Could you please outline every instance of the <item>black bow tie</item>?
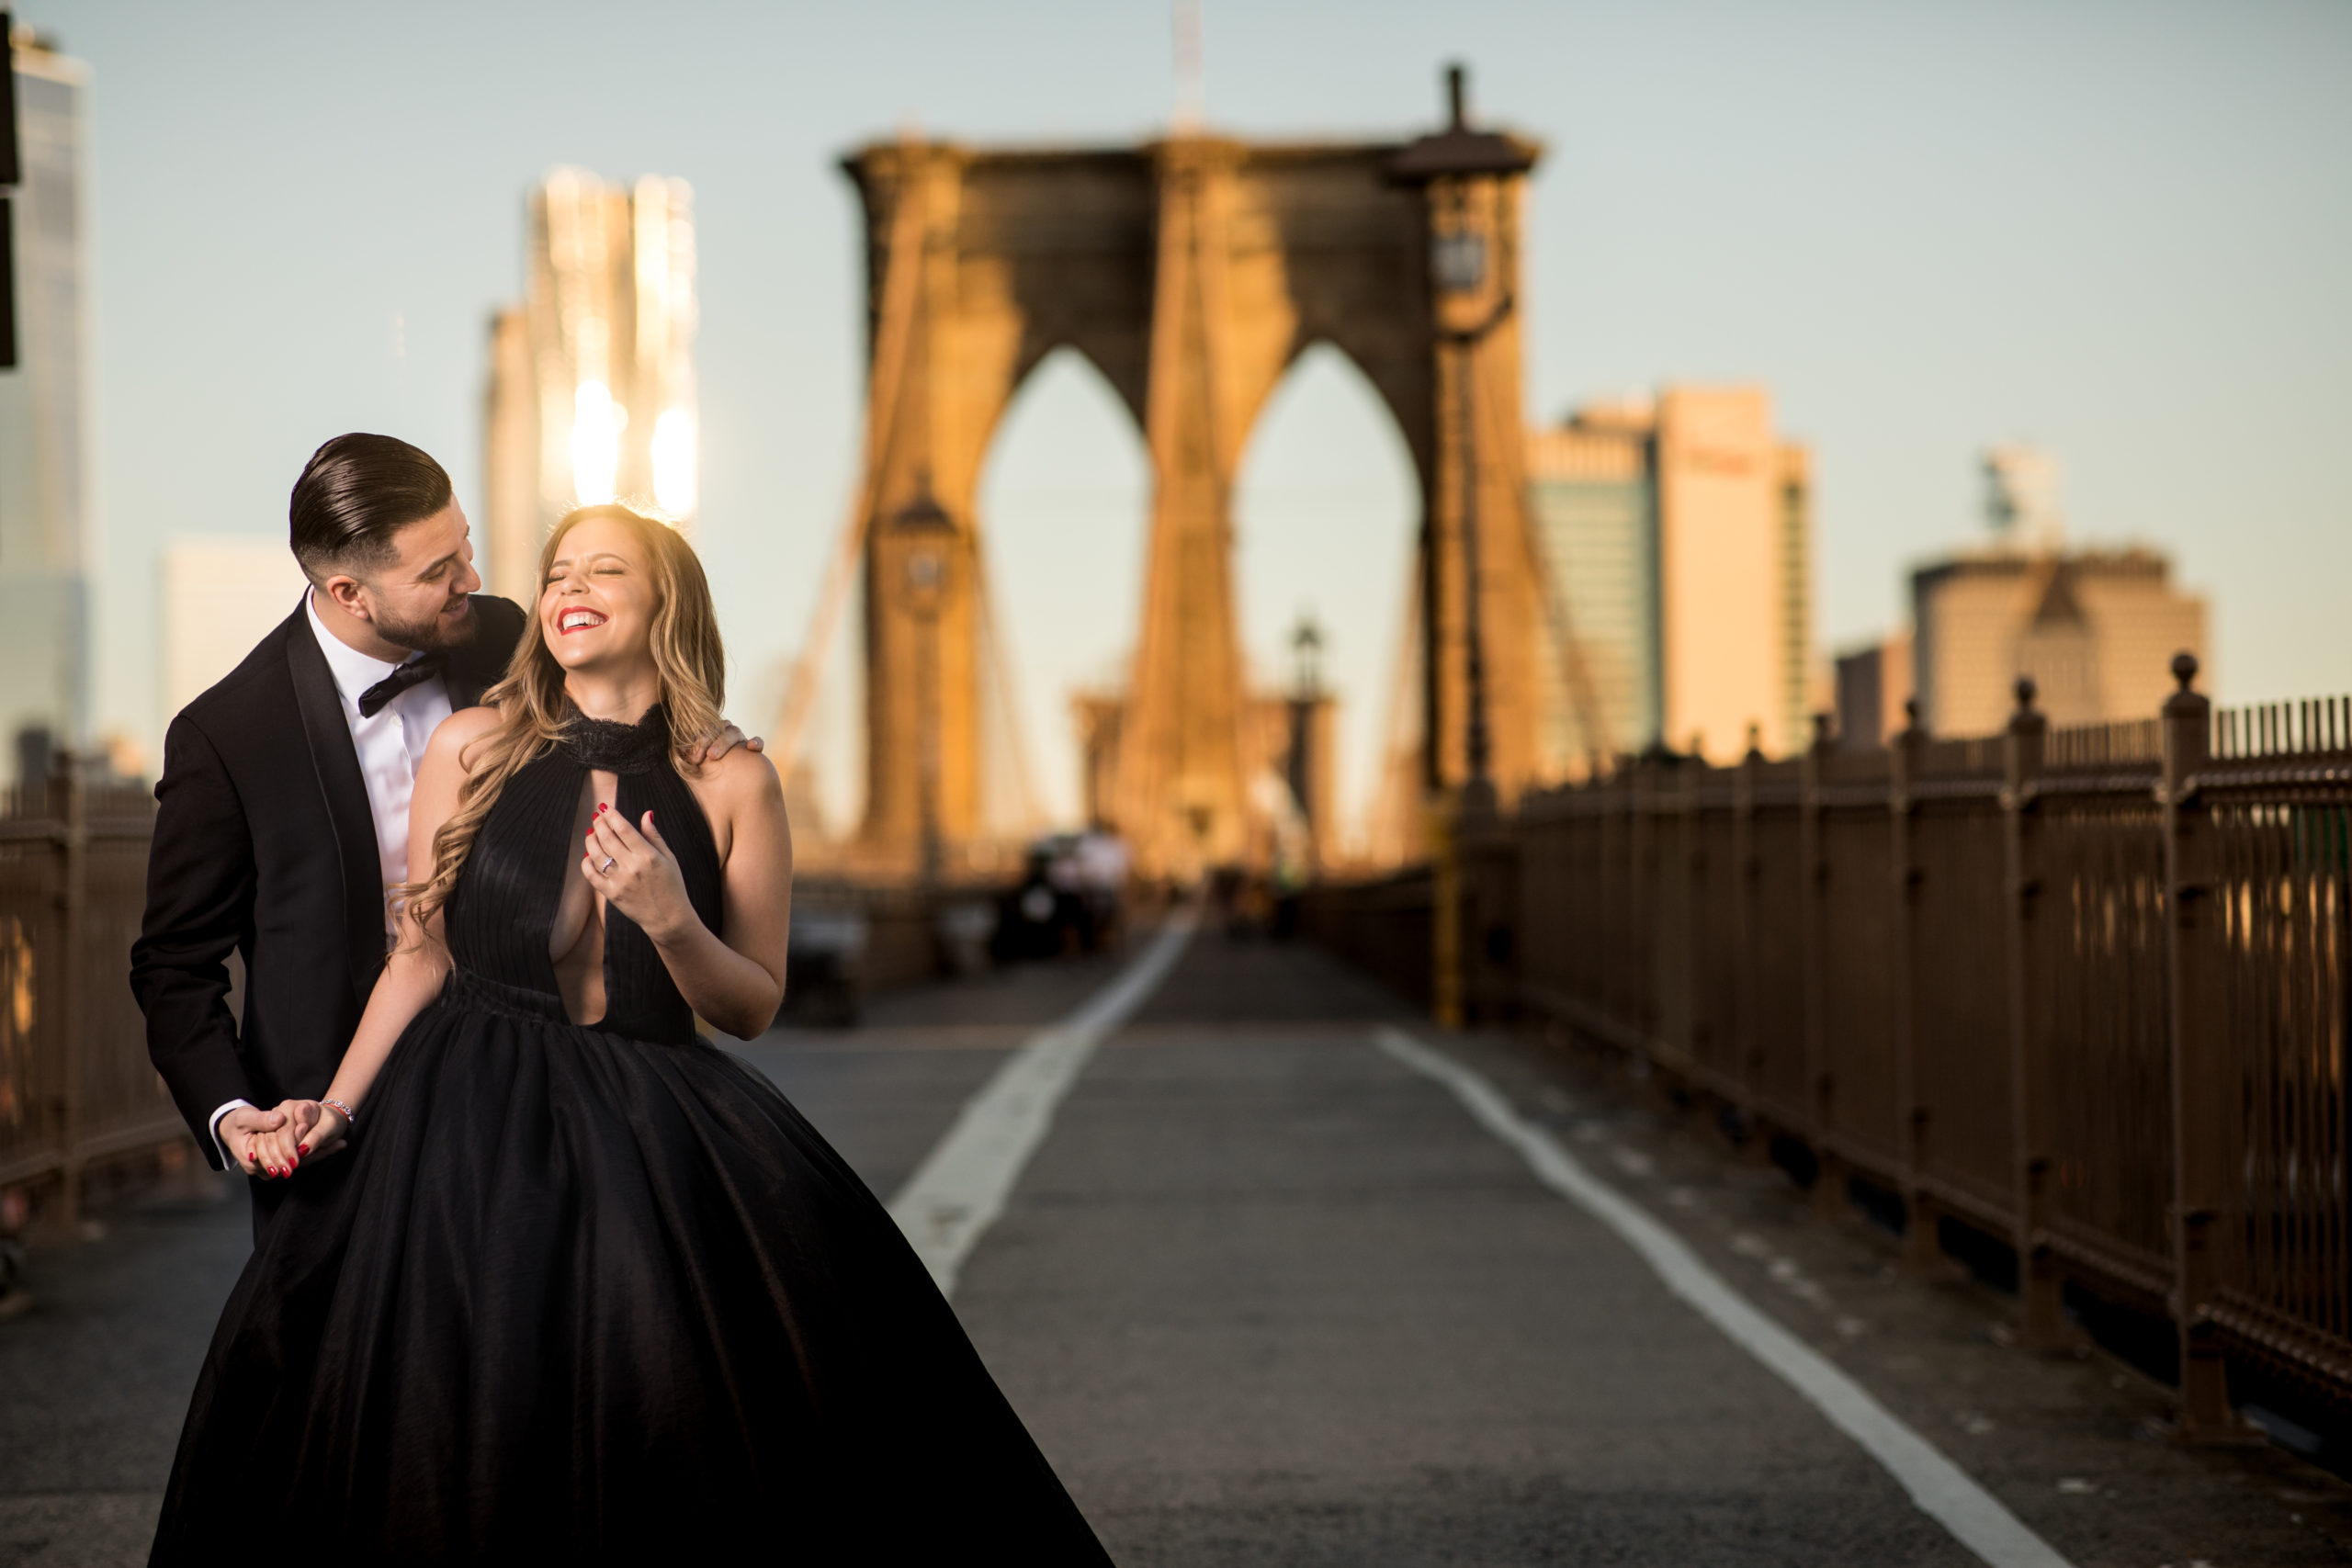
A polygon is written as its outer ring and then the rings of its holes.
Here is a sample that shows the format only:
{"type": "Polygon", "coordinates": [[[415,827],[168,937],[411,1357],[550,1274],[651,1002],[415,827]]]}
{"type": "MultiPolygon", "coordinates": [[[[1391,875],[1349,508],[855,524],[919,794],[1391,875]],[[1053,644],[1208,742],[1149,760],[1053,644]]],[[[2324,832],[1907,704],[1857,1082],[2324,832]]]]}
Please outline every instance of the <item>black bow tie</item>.
{"type": "Polygon", "coordinates": [[[430,652],[396,667],[391,673],[366,690],[359,697],[357,705],[362,716],[371,717],[404,692],[442,673],[445,660],[442,653],[430,652]]]}

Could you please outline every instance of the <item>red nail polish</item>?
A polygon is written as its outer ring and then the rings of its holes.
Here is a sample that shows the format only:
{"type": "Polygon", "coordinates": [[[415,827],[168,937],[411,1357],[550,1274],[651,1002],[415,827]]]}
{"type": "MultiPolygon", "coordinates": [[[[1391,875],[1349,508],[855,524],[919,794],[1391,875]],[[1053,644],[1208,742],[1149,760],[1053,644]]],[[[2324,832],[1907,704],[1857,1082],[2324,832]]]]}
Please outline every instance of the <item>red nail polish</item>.
{"type": "Polygon", "coordinates": [[[298,1154],[305,1156],[310,1152],[310,1146],[306,1145],[298,1145],[298,1154]]]}

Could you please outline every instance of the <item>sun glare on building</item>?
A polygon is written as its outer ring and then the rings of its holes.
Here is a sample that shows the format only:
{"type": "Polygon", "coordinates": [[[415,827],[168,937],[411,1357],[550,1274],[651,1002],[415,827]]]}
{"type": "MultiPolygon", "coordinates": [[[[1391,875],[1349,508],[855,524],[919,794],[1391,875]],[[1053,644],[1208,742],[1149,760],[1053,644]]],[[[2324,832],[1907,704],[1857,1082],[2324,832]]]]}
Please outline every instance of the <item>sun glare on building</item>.
{"type": "Polygon", "coordinates": [[[528,205],[529,269],[523,303],[499,311],[492,323],[487,423],[489,558],[485,572],[493,591],[522,601],[534,597],[537,555],[550,525],[573,505],[622,502],[690,527],[698,505],[694,351],[697,321],[692,191],[684,180],[652,175],[617,185],[582,169],[558,168],[531,193],[528,205]]]}
{"type": "Polygon", "coordinates": [[[570,445],[575,497],[583,504],[607,503],[615,499],[620,434],[627,422],[627,412],[615,403],[605,384],[593,379],[582,383],[576,390],[574,421],[570,445]]]}

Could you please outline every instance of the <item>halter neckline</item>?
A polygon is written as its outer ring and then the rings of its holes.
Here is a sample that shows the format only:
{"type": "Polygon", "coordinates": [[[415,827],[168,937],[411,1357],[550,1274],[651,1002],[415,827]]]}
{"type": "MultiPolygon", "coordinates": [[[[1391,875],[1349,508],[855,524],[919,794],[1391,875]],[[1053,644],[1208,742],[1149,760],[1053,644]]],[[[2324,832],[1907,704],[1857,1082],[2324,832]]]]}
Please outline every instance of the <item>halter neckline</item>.
{"type": "Polygon", "coordinates": [[[572,761],[592,770],[608,771],[622,776],[639,776],[663,766],[669,759],[671,735],[664,706],[657,702],[634,724],[595,719],[571,709],[559,745],[572,761]]]}

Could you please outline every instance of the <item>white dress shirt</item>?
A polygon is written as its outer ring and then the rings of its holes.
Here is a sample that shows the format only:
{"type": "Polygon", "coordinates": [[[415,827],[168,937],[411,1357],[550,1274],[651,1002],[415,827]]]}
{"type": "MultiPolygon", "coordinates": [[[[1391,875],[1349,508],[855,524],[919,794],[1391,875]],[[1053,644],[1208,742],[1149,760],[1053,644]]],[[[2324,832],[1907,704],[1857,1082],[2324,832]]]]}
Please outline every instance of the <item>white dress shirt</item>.
{"type": "MultiPolygon", "coordinates": [[[[364,779],[378,848],[381,883],[384,891],[407,879],[410,805],[416,773],[434,731],[453,711],[445,682],[437,674],[413,685],[369,716],[362,716],[358,705],[361,694],[391,673],[397,666],[353,649],[327,628],[307,595],[304,604],[309,624],[330,670],[364,779]]],[[[239,1098],[215,1110],[209,1122],[225,1164],[235,1163],[218,1135],[220,1120],[231,1110],[251,1103],[239,1098]]],[[[387,910],[388,942],[394,925],[387,910]]]]}

